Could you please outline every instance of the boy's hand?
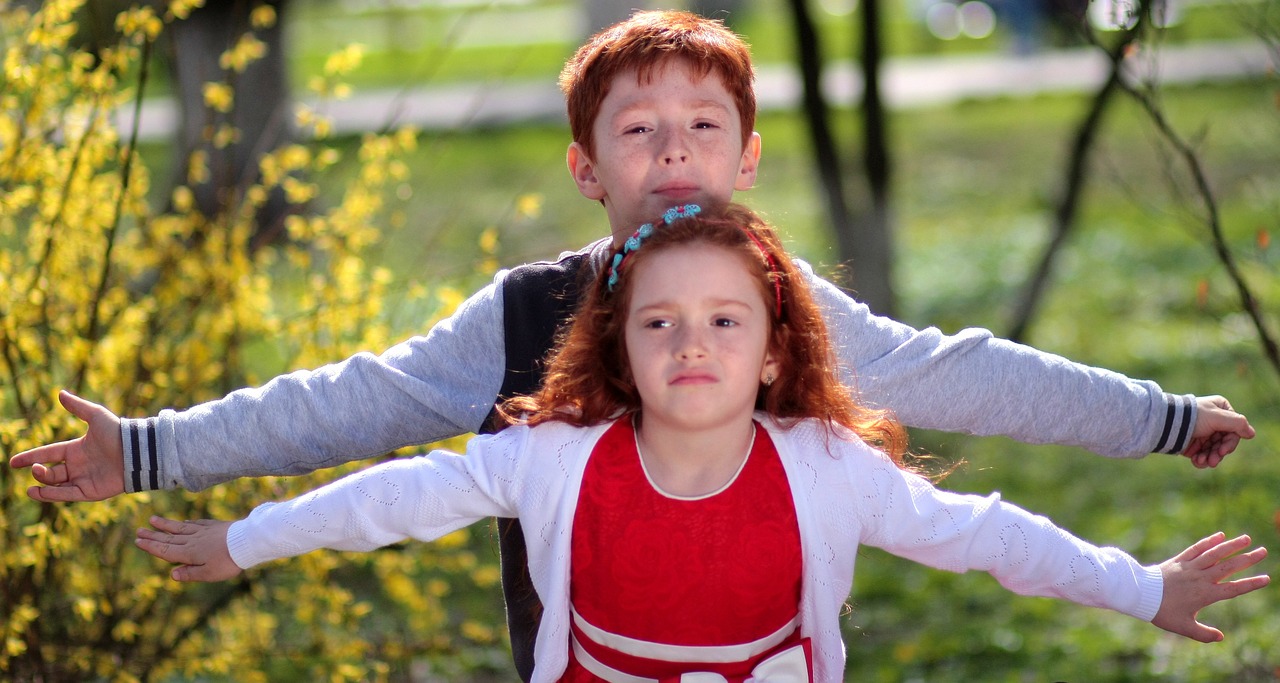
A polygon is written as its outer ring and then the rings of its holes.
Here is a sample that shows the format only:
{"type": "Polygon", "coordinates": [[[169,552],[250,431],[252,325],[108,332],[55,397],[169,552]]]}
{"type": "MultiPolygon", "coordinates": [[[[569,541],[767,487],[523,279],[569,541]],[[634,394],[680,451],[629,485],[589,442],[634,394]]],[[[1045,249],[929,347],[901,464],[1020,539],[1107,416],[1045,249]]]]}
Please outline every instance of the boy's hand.
{"type": "Polygon", "coordinates": [[[123,451],[119,418],[106,408],[78,397],[64,390],[57,395],[61,405],[72,414],[87,424],[86,433],[80,438],[34,448],[14,455],[8,462],[14,468],[31,467],[34,478],[43,485],[29,487],[26,494],[32,499],[43,502],[79,502],[103,500],[124,492],[123,451]]]}
{"type": "Polygon", "coordinates": [[[142,528],[138,529],[135,543],[139,548],[156,557],[180,565],[172,570],[171,576],[174,580],[212,582],[234,578],[242,572],[229,555],[226,538],[231,522],[204,520],[180,522],[153,515],[149,520],[156,530],[142,528]]]}
{"type": "Polygon", "coordinates": [[[1227,541],[1223,533],[1219,532],[1198,542],[1175,557],[1159,565],[1164,581],[1162,603],[1152,623],[1160,628],[1204,643],[1221,641],[1224,635],[1217,629],[1200,623],[1196,618],[1199,610],[1216,602],[1237,597],[1268,585],[1270,576],[1262,575],[1230,581],[1224,579],[1256,564],[1266,557],[1268,551],[1261,547],[1239,554],[1251,544],[1251,540],[1246,534],[1227,541]]]}
{"type": "Polygon", "coordinates": [[[1212,468],[1217,466],[1226,456],[1234,451],[1241,439],[1252,439],[1255,435],[1255,431],[1245,416],[1234,411],[1228,401],[1223,396],[1197,397],[1197,416],[1191,439],[1182,453],[1198,468],[1212,468]]]}

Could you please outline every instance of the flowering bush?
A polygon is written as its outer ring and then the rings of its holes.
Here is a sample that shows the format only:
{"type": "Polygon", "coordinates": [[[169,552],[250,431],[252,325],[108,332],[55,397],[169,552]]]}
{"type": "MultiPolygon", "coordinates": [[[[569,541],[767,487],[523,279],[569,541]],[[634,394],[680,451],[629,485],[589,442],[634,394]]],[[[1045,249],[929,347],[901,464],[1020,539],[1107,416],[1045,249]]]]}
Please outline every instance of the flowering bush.
{"type": "MultiPolygon", "coordinates": [[[[190,187],[176,187],[161,211],[148,203],[151,176],[137,154],[135,130],[117,130],[113,112],[141,99],[150,48],[172,22],[181,21],[197,2],[173,2],[163,15],[147,7],[126,10],[116,18],[117,42],[94,53],[74,47],[74,17],[83,1],[51,0],[34,12],[0,3],[0,456],[80,435],[84,427],[55,405],[59,387],[82,393],[124,415],[150,415],[165,407],[193,405],[290,367],[311,367],[368,348],[384,349],[395,334],[383,306],[394,279],[384,270],[367,266],[363,254],[380,239],[380,226],[404,220],[386,200],[408,177],[401,156],[416,144],[411,129],[363,137],[353,180],[330,207],[287,219],[288,243],[277,249],[249,249],[255,212],[272,192],[282,191],[297,205],[317,197],[313,179],[348,161],[328,137],[328,122],[314,110],[299,110],[297,123],[311,141],[271,151],[260,159],[261,180],[210,217],[194,211],[190,187]],[[281,367],[267,367],[263,358],[284,359],[281,367]]],[[[131,546],[133,531],[153,511],[176,518],[240,517],[256,502],[298,493],[337,476],[335,472],[289,479],[242,480],[201,493],[140,494],[80,505],[37,504],[24,497],[28,474],[0,466],[0,678],[11,680],[141,680],[167,677],[248,680],[287,678],[377,679],[410,657],[496,637],[482,625],[451,620],[438,602],[457,580],[489,587],[498,580],[492,557],[477,558],[463,531],[438,543],[354,558],[321,552],[226,584],[199,586],[172,583],[163,567],[131,546]],[[376,603],[394,606],[402,627],[372,639],[362,627],[376,603]],[[334,571],[340,566],[377,584],[359,595],[334,571]]],[[[340,77],[360,59],[358,49],[346,49],[312,85],[323,94],[346,92],[340,77]]],[[[223,56],[221,67],[228,73],[263,55],[264,45],[249,34],[223,56]]],[[[229,81],[206,84],[205,105],[225,113],[236,95],[229,81]]],[[[259,29],[276,21],[270,7],[258,7],[252,21],[259,29]]],[[[198,153],[188,168],[189,183],[208,176],[198,153]]],[[[233,130],[215,130],[215,145],[235,139],[233,130]]]]}

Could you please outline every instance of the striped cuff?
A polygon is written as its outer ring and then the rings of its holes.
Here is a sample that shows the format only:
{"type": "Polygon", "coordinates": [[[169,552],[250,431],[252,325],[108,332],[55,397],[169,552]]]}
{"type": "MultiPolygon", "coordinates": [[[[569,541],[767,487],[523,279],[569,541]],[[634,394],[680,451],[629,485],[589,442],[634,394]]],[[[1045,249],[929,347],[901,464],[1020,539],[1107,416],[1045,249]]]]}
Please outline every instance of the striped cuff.
{"type": "Polygon", "coordinates": [[[1174,454],[1179,454],[1186,448],[1191,434],[1195,416],[1195,398],[1191,395],[1180,395],[1165,394],[1167,408],[1164,426],[1160,438],[1152,452],[1174,454]]]}
{"type": "Polygon", "coordinates": [[[159,477],[157,431],[158,417],[143,419],[121,419],[121,428],[124,456],[125,492],[134,493],[159,489],[159,477]]]}

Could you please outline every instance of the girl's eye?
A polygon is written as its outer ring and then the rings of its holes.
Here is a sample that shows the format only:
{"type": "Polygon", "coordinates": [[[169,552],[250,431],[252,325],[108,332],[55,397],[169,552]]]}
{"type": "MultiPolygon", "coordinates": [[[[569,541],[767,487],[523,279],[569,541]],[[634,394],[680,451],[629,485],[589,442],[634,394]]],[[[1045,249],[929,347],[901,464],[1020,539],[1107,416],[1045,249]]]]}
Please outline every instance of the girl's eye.
{"type": "Polygon", "coordinates": [[[719,327],[728,327],[735,326],[738,324],[735,320],[728,318],[721,317],[714,320],[713,325],[719,327]]]}
{"type": "Polygon", "coordinates": [[[673,324],[669,321],[664,319],[658,319],[646,322],[644,326],[645,328],[654,329],[661,329],[669,327],[673,324]]]}
{"type": "Polygon", "coordinates": [[[625,130],[625,134],[640,134],[644,133],[651,132],[652,129],[646,126],[635,126],[625,130]]]}

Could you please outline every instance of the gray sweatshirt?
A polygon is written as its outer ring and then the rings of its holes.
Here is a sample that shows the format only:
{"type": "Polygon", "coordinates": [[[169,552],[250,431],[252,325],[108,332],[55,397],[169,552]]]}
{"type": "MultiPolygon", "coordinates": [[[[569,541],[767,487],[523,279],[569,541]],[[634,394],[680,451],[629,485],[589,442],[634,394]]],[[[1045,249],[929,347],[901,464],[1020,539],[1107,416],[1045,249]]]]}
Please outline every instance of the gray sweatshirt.
{"type": "MultiPolygon", "coordinates": [[[[465,301],[450,318],[378,355],[362,352],[338,363],[282,375],[257,388],[247,388],[183,411],[165,410],[154,418],[121,420],[127,492],[170,488],[201,489],[239,477],[300,474],[480,430],[501,388],[505,369],[502,285],[508,271],[500,271],[493,282],[465,301]]],[[[891,409],[904,424],[915,427],[982,435],[1003,435],[1026,442],[1080,446],[1105,456],[1136,458],[1151,452],[1179,453],[1186,447],[1195,418],[1194,396],[1165,394],[1155,382],[1134,380],[1108,370],[1090,367],[996,337],[984,329],[967,329],[949,336],[932,327],[920,330],[871,313],[867,307],[815,275],[809,265],[798,262],[823,310],[847,381],[869,405],[891,409]]],[[[596,268],[608,252],[607,238],[586,247],[596,268]]]]}

